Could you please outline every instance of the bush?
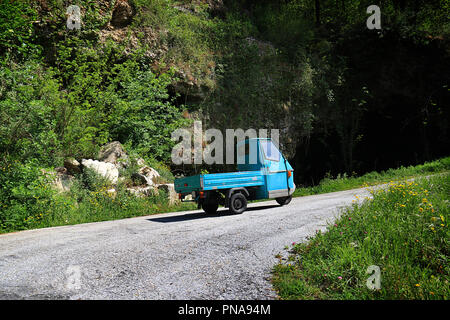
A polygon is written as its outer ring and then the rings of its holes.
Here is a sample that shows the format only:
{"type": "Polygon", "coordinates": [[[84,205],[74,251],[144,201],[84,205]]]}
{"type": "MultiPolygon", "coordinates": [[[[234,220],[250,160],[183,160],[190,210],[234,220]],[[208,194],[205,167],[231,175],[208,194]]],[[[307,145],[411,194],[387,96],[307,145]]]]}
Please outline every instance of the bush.
{"type": "Polygon", "coordinates": [[[49,73],[45,72],[40,64],[33,62],[28,62],[22,65],[10,62],[0,66],[0,113],[3,120],[0,129],[0,151],[12,155],[17,159],[24,159],[39,158],[43,165],[52,165],[60,155],[62,146],[59,139],[58,124],[59,119],[58,114],[66,102],[59,92],[59,86],[49,73]]]}
{"type": "Polygon", "coordinates": [[[18,59],[23,60],[32,56],[36,56],[41,52],[41,47],[35,43],[35,36],[32,22],[37,20],[36,10],[30,2],[31,1],[19,0],[15,1],[0,1],[0,56],[10,56],[18,59]]]}
{"type": "Polygon", "coordinates": [[[31,160],[25,163],[21,163],[16,160],[14,161],[2,161],[0,165],[0,230],[5,230],[9,231],[16,230],[21,230],[35,227],[37,223],[49,213],[48,208],[52,203],[52,199],[56,192],[48,186],[54,177],[51,173],[45,174],[46,170],[40,169],[36,160],[31,160]]]}

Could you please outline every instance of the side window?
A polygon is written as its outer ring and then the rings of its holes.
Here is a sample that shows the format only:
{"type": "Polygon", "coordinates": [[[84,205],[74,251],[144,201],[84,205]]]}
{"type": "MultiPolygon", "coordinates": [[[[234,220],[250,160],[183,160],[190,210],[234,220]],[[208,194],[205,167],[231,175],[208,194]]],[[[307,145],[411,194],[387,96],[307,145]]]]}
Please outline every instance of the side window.
{"type": "Polygon", "coordinates": [[[250,148],[249,143],[243,143],[239,145],[238,149],[238,153],[237,153],[239,157],[249,156],[248,155],[250,154],[250,148]]]}
{"type": "Polygon", "coordinates": [[[260,141],[261,146],[264,152],[265,158],[268,160],[275,161],[279,161],[280,159],[280,153],[279,151],[271,141],[260,141]]]}
{"type": "Polygon", "coordinates": [[[257,140],[250,140],[237,145],[237,163],[240,164],[245,164],[250,165],[257,164],[258,162],[258,155],[257,140]]]}

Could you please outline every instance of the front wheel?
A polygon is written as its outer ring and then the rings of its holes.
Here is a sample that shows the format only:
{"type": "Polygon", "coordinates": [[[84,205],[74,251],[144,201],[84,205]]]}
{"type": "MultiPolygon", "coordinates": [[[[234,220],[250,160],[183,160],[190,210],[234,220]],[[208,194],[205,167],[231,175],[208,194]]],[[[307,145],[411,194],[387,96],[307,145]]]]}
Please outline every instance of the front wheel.
{"type": "Polygon", "coordinates": [[[229,206],[229,210],[234,214],[240,214],[244,212],[246,210],[247,206],[247,200],[245,196],[240,193],[236,193],[231,196],[229,206]]]}
{"type": "Polygon", "coordinates": [[[288,196],[286,197],[282,197],[274,199],[278,202],[277,203],[281,205],[281,206],[289,204],[292,199],[292,196],[288,196]]]}

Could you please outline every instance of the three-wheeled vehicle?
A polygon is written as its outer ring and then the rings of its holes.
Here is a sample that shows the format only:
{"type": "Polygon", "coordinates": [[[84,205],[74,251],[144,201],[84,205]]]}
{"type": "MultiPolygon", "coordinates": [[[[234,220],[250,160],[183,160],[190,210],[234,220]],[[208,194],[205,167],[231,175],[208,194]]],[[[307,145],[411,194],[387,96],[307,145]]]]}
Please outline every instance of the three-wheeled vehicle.
{"type": "Polygon", "coordinates": [[[255,138],[243,141],[237,144],[237,166],[238,172],[224,173],[203,174],[175,179],[174,187],[182,201],[195,201],[206,213],[211,214],[215,213],[221,204],[235,214],[241,214],[246,210],[248,200],[274,199],[281,205],[287,205],[291,200],[295,187],[292,167],[270,139],[266,138],[255,138]],[[185,200],[187,195],[192,195],[192,200],[185,200]]]}

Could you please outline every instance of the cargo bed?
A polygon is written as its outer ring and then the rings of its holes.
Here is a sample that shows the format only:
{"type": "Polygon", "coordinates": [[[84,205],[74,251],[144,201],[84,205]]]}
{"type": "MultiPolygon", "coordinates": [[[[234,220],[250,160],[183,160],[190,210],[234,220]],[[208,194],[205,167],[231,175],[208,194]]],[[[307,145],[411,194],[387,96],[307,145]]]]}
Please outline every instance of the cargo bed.
{"type": "Polygon", "coordinates": [[[241,187],[251,187],[264,185],[264,177],[262,171],[243,171],[241,172],[207,174],[203,174],[177,179],[175,181],[175,188],[178,193],[185,194],[191,193],[193,191],[202,191],[226,189],[241,187]]]}

